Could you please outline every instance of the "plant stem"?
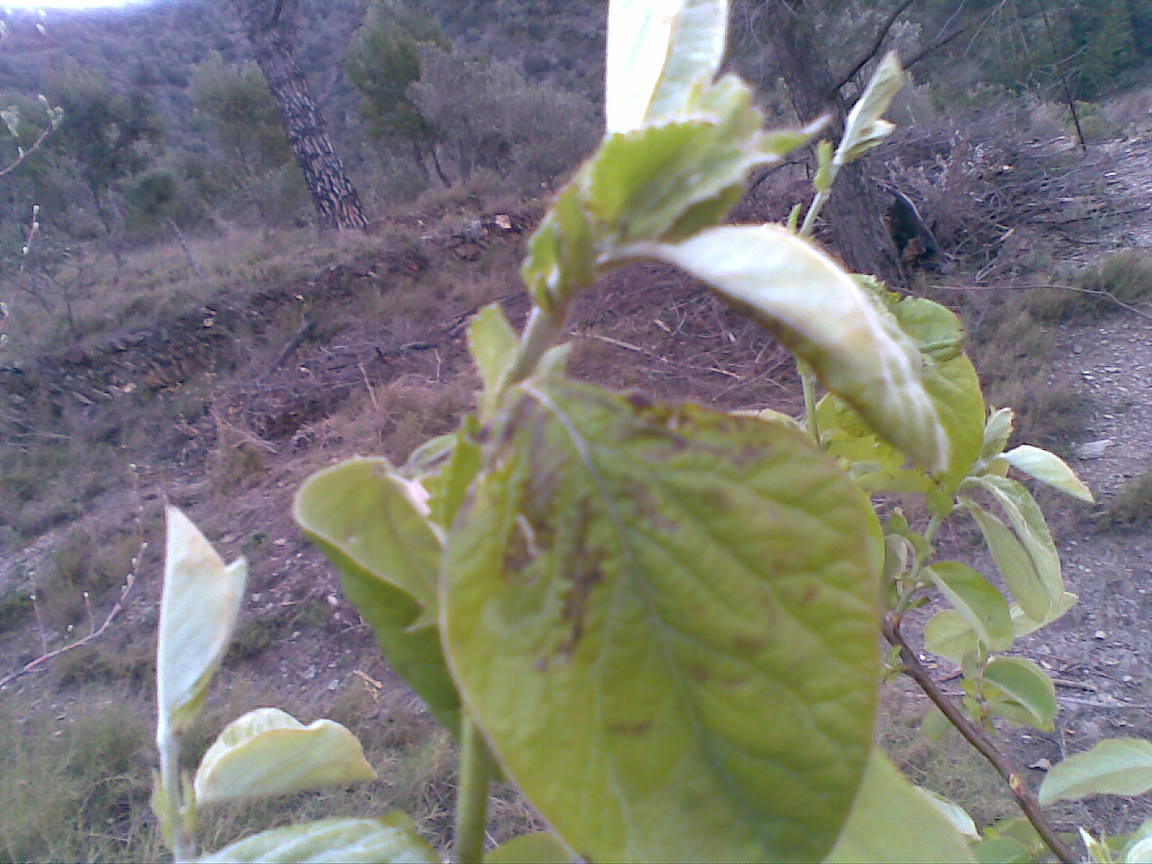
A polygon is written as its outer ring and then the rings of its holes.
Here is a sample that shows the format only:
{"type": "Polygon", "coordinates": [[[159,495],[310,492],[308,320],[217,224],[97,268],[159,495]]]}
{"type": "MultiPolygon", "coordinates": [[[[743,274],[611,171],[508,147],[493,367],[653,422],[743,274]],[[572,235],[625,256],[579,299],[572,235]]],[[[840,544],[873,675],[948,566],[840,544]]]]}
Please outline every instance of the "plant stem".
{"type": "Polygon", "coordinates": [[[810,205],[799,231],[799,234],[804,237],[810,237],[814,229],[816,220],[829,196],[828,192],[817,192],[810,205]]]}
{"type": "Polygon", "coordinates": [[[815,443],[819,446],[820,440],[819,424],[816,413],[816,404],[815,377],[803,361],[798,361],[798,369],[801,379],[805,406],[807,430],[815,443]]]}
{"type": "Polygon", "coordinates": [[[1005,781],[1018,805],[1053,854],[1064,864],[1074,864],[1080,859],[1060,837],[1056,830],[1044,815],[1022,776],[984,733],[938,686],[905,641],[900,631],[900,618],[891,614],[882,618],[881,625],[883,635],[890,644],[899,648],[905,674],[911,677],[937,707],[960,733],[996,770],[1005,781]]]}
{"type": "Polygon", "coordinates": [[[546,312],[539,307],[534,307],[526,324],[517,355],[503,383],[506,388],[518,383],[532,375],[542,355],[553,346],[564,331],[567,317],[567,307],[546,312]]]}
{"type": "Polygon", "coordinates": [[[175,862],[182,864],[196,858],[195,840],[186,833],[185,804],[182,799],[182,787],[179,769],[180,736],[176,735],[164,734],[158,742],[161,765],[161,779],[167,811],[166,815],[171,831],[171,849],[175,862]]]}
{"type": "Polygon", "coordinates": [[[485,741],[474,721],[465,714],[462,719],[459,782],[456,806],[455,837],[455,847],[452,859],[455,864],[477,864],[483,860],[489,787],[493,772],[493,761],[485,741]]]}

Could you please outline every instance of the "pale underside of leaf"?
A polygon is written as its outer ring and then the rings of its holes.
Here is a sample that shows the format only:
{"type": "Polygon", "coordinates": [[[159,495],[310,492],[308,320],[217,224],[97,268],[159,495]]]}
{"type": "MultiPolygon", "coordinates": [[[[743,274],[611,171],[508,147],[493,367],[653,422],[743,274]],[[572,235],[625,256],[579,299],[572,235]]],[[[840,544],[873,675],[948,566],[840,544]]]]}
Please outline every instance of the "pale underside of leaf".
{"type": "Polygon", "coordinates": [[[348,785],[374,779],[375,773],[365,760],[360,743],[345,727],[330,720],[318,720],[306,726],[279,709],[257,709],[232,722],[205,754],[196,773],[194,784],[198,803],[207,804],[226,800],[270,796],[329,785],[348,785]]]}
{"type": "Polygon", "coordinates": [[[394,813],[379,819],[349,818],[328,819],[270,830],[242,840],[198,860],[204,864],[223,864],[227,862],[259,864],[439,864],[440,856],[418,833],[410,818],[402,813],[394,813]]]}
{"type": "Polygon", "coordinates": [[[816,247],[783,228],[768,226],[728,226],[709,229],[676,244],[636,244],[626,251],[636,257],[652,257],[673,263],[710,285],[722,297],[764,325],[814,368],[825,386],[849,403],[878,433],[928,470],[941,471],[949,464],[950,444],[935,407],[923,386],[919,351],[894,323],[879,314],[857,283],[816,247]]]}
{"type": "Polygon", "coordinates": [[[1048,772],[1039,790],[1040,803],[1046,805],[1059,800],[1082,798],[1094,794],[1140,795],[1152,790],[1152,742],[1138,739],[1106,739],[1099,742],[1088,751],[1075,755],[1056,765],[1048,772]]]}
{"type": "Polygon", "coordinates": [[[227,566],[192,522],[178,508],[168,507],[167,512],[167,541],[164,585],[160,612],[157,663],[158,741],[186,730],[198,714],[209,684],[229,644],[243,597],[248,565],[242,558],[227,566]]]}
{"type": "Polygon", "coordinates": [[[441,624],[456,681],[507,772],[579,855],[595,860],[819,858],[830,846],[850,805],[868,750],[876,676],[873,609],[881,535],[866,500],[807,439],[788,425],[716,414],[694,406],[655,405],[560,380],[525,384],[494,439],[500,442],[448,542],[441,624]]]}

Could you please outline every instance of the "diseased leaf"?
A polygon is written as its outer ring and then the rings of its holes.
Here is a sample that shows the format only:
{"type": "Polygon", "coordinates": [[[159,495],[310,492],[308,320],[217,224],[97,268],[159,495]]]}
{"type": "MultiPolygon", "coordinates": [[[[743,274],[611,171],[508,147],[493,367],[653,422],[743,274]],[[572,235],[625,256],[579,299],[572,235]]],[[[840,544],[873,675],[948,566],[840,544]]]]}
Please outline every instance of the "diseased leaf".
{"type": "Polygon", "coordinates": [[[1048,771],[1039,789],[1039,800],[1043,806],[1061,800],[1073,800],[1100,794],[1123,795],[1127,796],[1140,795],[1152,790],[1152,742],[1138,739],[1103,739],[1087,751],[1077,754],[1054,766],[1048,771]]]}
{"type": "Polygon", "coordinates": [[[1034,620],[1045,620],[1052,606],[1053,599],[1038,573],[1031,557],[1011,530],[994,515],[970,500],[964,500],[964,505],[976,522],[1004,580],[1025,613],[1034,620]]]}
{"type": "Polygon", "coordinates": [[[376,778],[376,773],[366,761],[360,743],[347,728],[330,720],[318,720],[306,726],[285,712],[271,707],[251,711],[229,724],[204,755],[197,770],[194,782],[197,804],[208,804],[228,800],[271,796],[329,785],[350,785],[376,778]]]}
{"type": "Polygon", "coordinates": [[[201,864],[439,864],[440,856],[419,834],[411,820],[406,814],[396,812],[378,819],[354,818],[339,818],[327,819],[265,831],[198,859],[201,864]]]}
{"type": "Polygon", "coordinates": [[[977,650],[979,640],[975,630],[961,614],[953,609],[946,609],[936,614],[927,624],[925,630],[925,646],[928,651],[959,664],[965,655],[977,650]]]}
{"type": "Polygon", "coordinates": [[[947,561],[934,564],[922,570],[944,594],[952,606],[965,620],[985,645],[992,651],[1003,650],[1011,646],[1014,636],[1008,603],[1001,592],[981,574],[960,562],[947,561]]]}
{"type": "Polygon", "coordinates": [[[217,670],[231,639],[243,597],[248,563],[242,558],[227,566],[188,517],[175,507],[168,507],[165,572],[160,614],[157,665],[158,740],[164,741],[187,730],[201,711],[211,678],[217,670]]]}
{"type": "Polygon", "coordinates": [[[1001,454],[999,458],[1026,474],[1073,497],[1092,504],[1094,499],[1089,489],[1063,460],[1051,452],[1028,445],[1020,445],[1012,450],[1001,454]]]}
{"type": "Polygon", "coordinates": [[[1046,730],[1053,728],[1054,719],[1058,709],[1054,685],[1049,676],[1035,663],[1027,659],[1014,657],[1000,657],[991,661],[984,669],[985,692],[993,713],[1019,724],[1046,730]]]}
{"type": "Polygon", "coordinates": [[[875,308],[855,281],[813,245],[785,229],[774,226],[726,226],[706,230],[678,244],[637,244],[630,249],[638,257],[651,257],[670,262],[708,283],[721,297],[776,334],[780,340],[812,366],[826,387],[849,403],[880,434],[930,471],[948,466],[950,449],[946,433],[922,381],[920,355],[912,341],[875,308]]]}
{"type": "Polygon", "coordinates": [[[553,834],[546,832],[538,832],[512,838],[487,854],[484,859],[485,864],[568,864],[573,858],[561,841],[553,834]]]}
{"type": "Polygon", "coordinates": [[[825,860],[829,864],[905,864],[909,862],[971,862],[975,860],[964,838],[924,791],[912,785],[881,751],[875,750],[869,762],[866,774],[850,816],[834,848],[825,860]]]}
{"type": "Polygon", "coordinates": [[[592,860],[818,859],[830,848],[852,803],[870,747],[878,668],[875,621],[881,534],[867,501],[805,436],[786,424],[721,414],[693,405],[658,404],[555,378],[530,381],[513,392],[485,457],[486,468],[450,534],[444,572],[444,636],[454,675],[504,769],[579,856],[592,860]]]}
{"type": "MultiPolygon", "coordinates": [[[[425,700],[434,716],[449,729],[457,729],[459,720],[459,698],[444,662],[439,635],[433,624],[437,600],[434,590],[440,567],[440,541],[428,520],[416,509],[404,487],[395,482],[387,459],[357,457],[315,474],[306,481],[297,494],[294,515],[302,530],[339,569],[344,592],[374,631],[382,651],[396,672],[425,700]]],[[[463,457],[459,446],[453,455],[453,462],[463,457]]]]}

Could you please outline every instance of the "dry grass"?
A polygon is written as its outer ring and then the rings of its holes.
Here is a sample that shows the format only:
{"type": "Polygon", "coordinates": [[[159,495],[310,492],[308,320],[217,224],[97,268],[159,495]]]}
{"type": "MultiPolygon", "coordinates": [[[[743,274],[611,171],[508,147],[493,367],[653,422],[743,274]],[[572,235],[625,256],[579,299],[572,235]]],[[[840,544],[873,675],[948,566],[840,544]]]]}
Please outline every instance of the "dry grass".
{"type": "Polygon", "coordinates": [[[1130,529],[1145,529],[1152,524],[1152,467],[1123,487],[1109,503],[1102,519],[1104,525],[1117,528],[1130,529]]]}

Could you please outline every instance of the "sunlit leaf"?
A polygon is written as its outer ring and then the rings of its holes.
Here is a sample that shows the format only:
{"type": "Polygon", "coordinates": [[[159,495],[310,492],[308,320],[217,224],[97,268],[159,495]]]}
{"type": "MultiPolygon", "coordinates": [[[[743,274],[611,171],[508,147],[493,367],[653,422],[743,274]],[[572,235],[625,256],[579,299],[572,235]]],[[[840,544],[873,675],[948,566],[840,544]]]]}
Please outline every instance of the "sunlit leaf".
{"type": "Polygon", "coordinates": [[[835,847],[825,860],[831,864],[905,864],[909,862],[971,862],[975,860],[964,838],[924,791],[912,785],[878,749],[869,761],[868,769],[849,818],[835,847]]]}
{"type": "Polygon", "coordinates": [[[376,774],[366,761],[360,743],[347,728],[330,720],[318,720],[306,726],[285,712],[274,708],[262,708],[249,712],[228,725],[204,755],[195,775],[196,802],[205,804],[234,799],[272,796],[321,786],[353,784],[376,778],[376,774]]]}
{"type": "Polygon", "coordinates": [[[789,425],[723,415],[692,405],[656,404],[557,379],[521,385],[486,452],[486,468],[450,535],[444,580],[445,639],[454,673],[503,768],[578,855],[591,860],[815,859],[830,849],[850,806],[870,748],[878,663],[874,632],[881,533],[867,501],[805,436],[789,425]]]}
{"type": "Polygon", "coordinates": [[[227,566],[193,523],[178,508],[168,507],[165,573],[160,615],[157,666],[158,740],[165,740],[186,730],[200,713],[210,681],[228,647],[242,601],[247,573],[247,562],[242,558],[227,566]]]}
{"type": "Polygon", "coordinates": [[[826,387],[849,403],[876,431],[913,459],[931,470],[944,468],[949,462],[949,443],[934,406],[922,383],[920,353],[898,327],[877,310],[856,282],[813,245],[785,229],[774,226],[726,226],[706,230],[678,244],[638,244],[632,249],[638,257],[652,257],[670,262],[708,283],[719,295],[776,334],[785,344],[813,367],[826,387]]]}
{"type": "Polygon", "coordinates": [[[923,571],[944,594],[952,606],[965,620],[985,645],[992,650],[1003,650],[1011,646],[1014,636],[1008,602],[997,588],[978,572],[960,562],[946,561],[934,564],[923,571]]]}
{"type": "Polygon", "coordinates": [[[1140,795],[1152,790],[1152,741],[1122,738],[1102,740],[1087,751],[1077,754],[1054,766],[1047,773],[1039,790],[1040,804],[1047,805],[1059,800],[1074,799],[1101,794],[1124,795],[1140,795]]]}
{"type": "Polygon", "coordinates": [[[1050,677],[1034,662],[1023,658],[1011,657],[1000,657],[991,661],[984,669],[985,690],[993,713],[1019,724],[1047,730],[1053,728],[1054,719],[1058,709],[1054,685],[1050,677]]]}
{"type": "Polygon", "coordinates": [[[655,122],[678,115],[694,89],[708,85],[717,74],[724,54],[728,20],[728,0],[683,0],[679,13],[673,23],[668,56],[645,117],[647,122],[655,122]]]}
{"type": "Polygon", "coordinates": [[[564,845],[555,835],[545,832],[538,832],[512,838],[487,854],[484,859],[485,864],[568,864],[573,858],[564,845]]]}
{"type": "Polygon", "coordinates": [[[440,541],[427,519],[416,509],[404,487],[394,481],[390,465],[382,458],[353,458],[316,474],[308,479],[297,494],[294,515],[302,530],[339,569],[344,592],[373,630],[388,662],[425,700],[435,717],[451,729],[458,726],[459,698],[445,665],[438,632],[432,625],[437,598],[433,589],[438,579],[440,563],[440,541]]]}
{"type": "Polygon", "coordinates": [[[232,844],[214,853],[197,859],[204,864],[439,864],[441,858],[434,848],[420,836],[410,818],[405,814],[397,812],[378,819],[354,818],[332,818],[269,830],[232,844]]]}
{"type": "Polygon", "coordinates": [[[669,0],[656,4],[642,0],[612,0],[609,6],[607,62],[606,119],[609,133],[634,129],[644,124],[673,116],[680,110],[694,88],[709,82],[717,73],[724,51],[728,12],[728,0],[669,0]]]}
{"type": "Polygon", "coordinates": [[[507,319],[499,303],[493,303],[481,309],[471,323],[468,330],[469,348],[484,386],[480,400],[480,412],[482,417],[488,417],[494,411],[497,397],[502,380],[511,367],[519,340],[507,319]]]}
{"type": "Polygon", "coordinates": [[[1002,453],[999,457],[1018,470],[1073,497],[1092,504],[1094,499],[1089,489],[1063,460],[1051,452],[1028,445],[1021,445],[1008,452],[1002,453]]]}
{"type": "Polygon", "coordinates": [[[965,501],[964,505],[976,522],[1004,580],[1025,613],[1034,620],[1046,620],[1054,600],[1038,573],[1031,557],[1012,531],[994,515],[973,501],[965,501]]]}

